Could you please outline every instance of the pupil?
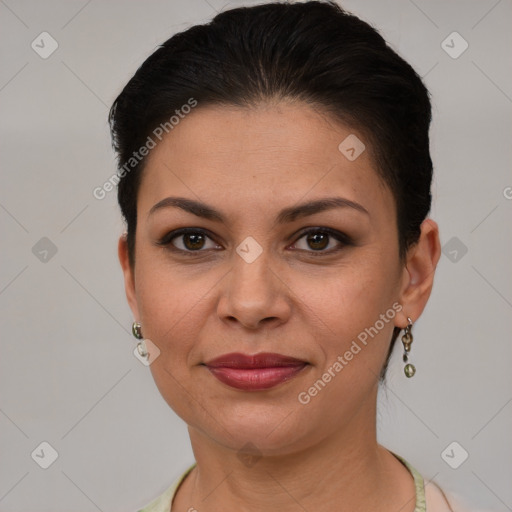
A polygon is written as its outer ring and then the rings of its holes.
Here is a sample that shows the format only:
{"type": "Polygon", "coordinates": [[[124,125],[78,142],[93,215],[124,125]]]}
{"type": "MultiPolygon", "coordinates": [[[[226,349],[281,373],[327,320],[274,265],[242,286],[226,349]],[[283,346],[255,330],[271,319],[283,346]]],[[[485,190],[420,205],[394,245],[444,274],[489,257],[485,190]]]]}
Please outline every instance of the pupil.
{"type": "Polygon", "coordinates": [[[308,243],[310,243],[310,247],[313,249],[321,249],[325,248],[328,244],[328,237],[329,236],[324,233],[317,233],[309,235],[308,239],[308,243]],[[323,237],[323,240],[320,239],[323,237]]]}
{"type": "Polygon", "coordinates": [[[187,248],[192,249],[200,249],[204,243],[204,239],[203,235],[199,234],[186,234],[185,237],[185,244],[187,248]],[[186,243],[189,242],[191,243],[186,243]]]}

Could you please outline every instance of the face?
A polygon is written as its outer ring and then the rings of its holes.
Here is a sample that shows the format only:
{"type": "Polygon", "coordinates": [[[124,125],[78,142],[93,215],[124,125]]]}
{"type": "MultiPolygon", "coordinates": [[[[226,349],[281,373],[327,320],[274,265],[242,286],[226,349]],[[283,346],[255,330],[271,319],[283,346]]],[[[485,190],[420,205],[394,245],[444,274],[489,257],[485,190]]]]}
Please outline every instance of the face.
{"type": "MultiPolygon", "coordinates": [[[[239,448],[249,440],[265,453],[289,453],[341,432],[373,430],[378,377],[388,349],[394,326],[405,327],[408,316],[418,317],[427,299],[414,300],[410,289],[421,281],[399,261],[395,204],[390,190],[379,180],[367,147],[355,160],[350,148],[344,152],[337,148],[351,134],[364,143],[364,136],[303,104],[283,102],[247,110],[228,107],[198,107],[175,127],[149,155],[138,195],[135,264],[133,271],[127,263],[126,244],[120,240],[120,255],[124,270],[127,294],[135,319],[141,323],[143,336],[160,349],[160,355],[149,365],[156,384],[167,403],[196,432],[227,447],[239,448]],[[206,364],[221,355],[234,352],[243,354],[276,353],[302,362],[270,387],[241,389],[218,379],[206,364]]],[[[233,378],[236,370],[223,376],[233,378]]]]}

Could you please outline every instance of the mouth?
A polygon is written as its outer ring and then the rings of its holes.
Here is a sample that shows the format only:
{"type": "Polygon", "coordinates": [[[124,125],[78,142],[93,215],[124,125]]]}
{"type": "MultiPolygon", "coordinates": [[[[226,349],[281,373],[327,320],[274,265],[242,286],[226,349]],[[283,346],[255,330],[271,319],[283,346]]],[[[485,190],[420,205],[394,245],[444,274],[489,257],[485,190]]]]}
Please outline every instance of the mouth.
{"type": "Polygon", "coordinates": [[[237,389],[248,391],[255,391],[269,389],[293,378],[303,370],[309,364],[305,361],[275,353],[263,353],[252,355],[237,353],[232,353],[223,355],[204,364],[214,377],[225,384],[237,389]]]}

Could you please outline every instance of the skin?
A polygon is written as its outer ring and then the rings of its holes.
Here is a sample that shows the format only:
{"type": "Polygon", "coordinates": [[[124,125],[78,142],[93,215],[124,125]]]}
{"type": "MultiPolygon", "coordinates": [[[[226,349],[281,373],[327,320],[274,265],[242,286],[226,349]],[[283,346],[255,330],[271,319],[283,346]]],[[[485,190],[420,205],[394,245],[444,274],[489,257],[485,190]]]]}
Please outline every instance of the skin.
{"type": "Polygon", "coordinates": [[[429,297],[440,252],[438,225],[429,218],[422,223],[420,241],[408,251],[405,263],[399,260],[395,204],[390,191],[377,176],[368,148],[354,161],[347,160],[337,147],[352,132],[364,141],[364,136],[304,104],[281,101],[250,108],[197,106],[149,155],[138,196],[135,266],[130,268],[125,237],[119,239],[119,257],[124,272],[126,295],[135,319],[141,323],[143,335],[158,347],[161,354],[149,365],[157,387],[168,404],[187,424],[197,465],[180,487],[171,510],[239,511],[353,510],[414,511],[413,477],[397,459],[376,441],[376,406],[379,374],[386,356],[394,325],[403,328],[420,317],[429,297]],[[202,363],[227,352],[278,352],[310,363],[296,377],[269,390],[250,392],[234,389],[218,381],[202,363]],[[308,404],[298,403],[298,393],[308,390],[350,346],[360,332],[373,325],[396,302],[403,307],[308,404]],[[335,195],[355,202],[367,209],[367,214],[350,207],[330,209],[281,224],[275,222],[281,209],[335,195]],[[170,195],[203,202],[221,212],[226,222],[204,219],[175,207],[160,208],[150,215],[151,207],[170,195]],[[182,227],[202,228],[210,233],[203,243],[178,236],[170,246],[193,254],[189,257],[156,244],[165,234],[182,227]],[[352,237],[354,245],[346,245],[331,237],[321,237],[319,246],[301,234],[306,227],[331,228],[352,237]],[[261,246],[262,254],[249,264],[235,250],[250,235],[261,246]],[[261,458],[251,465],[243,464],[238,453],[250,441],[261,458]]]}

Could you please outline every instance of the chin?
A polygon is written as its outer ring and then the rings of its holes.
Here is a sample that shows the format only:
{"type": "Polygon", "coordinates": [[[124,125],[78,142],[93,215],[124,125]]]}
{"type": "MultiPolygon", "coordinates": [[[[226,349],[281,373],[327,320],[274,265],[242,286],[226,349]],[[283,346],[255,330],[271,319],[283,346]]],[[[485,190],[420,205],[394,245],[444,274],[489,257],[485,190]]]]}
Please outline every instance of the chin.
{"type": "Polygon", "coordinates": [[[255,404],[246,404],[231,411],[226,408],[218,408],[218,414],[207,425],[195,423],[195,427],[203,432],[210,438],[216,440],[219,444],[236,451],[240,451],[244,446],[247,451],[263,452],[266,456],[277,455],[285,455],[304,448],[313,441],[320,431],[320,425],[313,425],[306,421],[306,417],[295,414],[292,408],[288,409],[276,406],[272,408],[259,407],[255,404]]]}

